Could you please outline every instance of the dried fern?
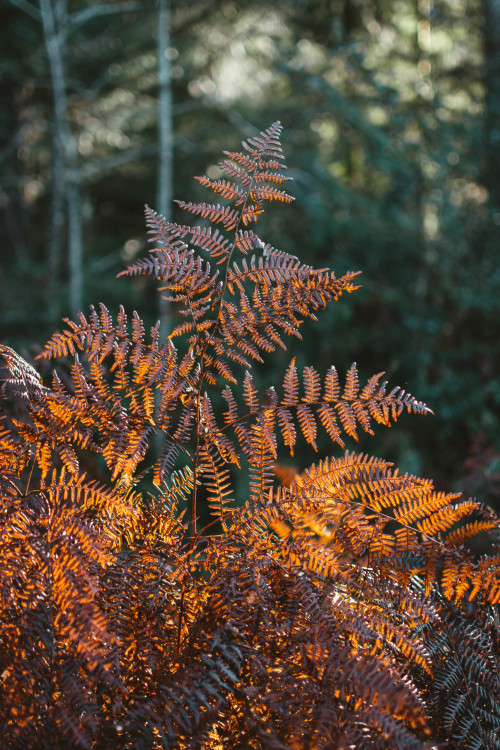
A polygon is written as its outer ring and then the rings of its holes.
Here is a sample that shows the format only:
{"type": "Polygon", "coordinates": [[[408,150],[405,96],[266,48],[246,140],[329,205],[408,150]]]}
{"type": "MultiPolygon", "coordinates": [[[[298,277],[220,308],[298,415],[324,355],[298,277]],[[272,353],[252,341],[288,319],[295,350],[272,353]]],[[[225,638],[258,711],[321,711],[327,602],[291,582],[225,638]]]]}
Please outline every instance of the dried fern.
{"type": "Polygon", "coordinates": [[[102,304],[76,316],[48,341],[40,358],[67,360],[45,385],[35,368],[6,345],[0,348],[7,371],[0,392],[4,409],[0,431],[0,724],[5,747],[116,749],[363,748],[499,747],[500,691],[498,682],[500,567],[498,518],[479,502],[436,491],[431,481],[401,474],[387,461],[354,453],[322,460],[302,473],[278,467],[283,446],[293,456],[299,438],[317,450],[319,429],[338,447],[396,421],[403,411],[426,415],[431,409],[398,387],[389,388],[379,372],[360,385],[356,363],[341,377],[334,365],[324,374],[290,361],[277,385],[261,393],[251,373],[252,365],[300,334],[301,323],[356,288],[354,272],[337,278],[331,270],[314,268],[259,238],[257,226],[268,202],[292,203],[280,142],[281,124],[276,123],[237,151],[225,152],[221,179],[197,178],[216,198],[216,203],[177,202],[200,225],[169,222],[148,208],[145,219],[153,246],[149,254],[122,273],[153,278],[180,318],[165,340],[156,324],[148,333],[140,316],[120,307],[115,316],[102,304]],[[488,535],[494,551],[477,559],[468,547],[477,534],[488,535]],[[240,490],[248,468],[248,491],[240,490]]]}

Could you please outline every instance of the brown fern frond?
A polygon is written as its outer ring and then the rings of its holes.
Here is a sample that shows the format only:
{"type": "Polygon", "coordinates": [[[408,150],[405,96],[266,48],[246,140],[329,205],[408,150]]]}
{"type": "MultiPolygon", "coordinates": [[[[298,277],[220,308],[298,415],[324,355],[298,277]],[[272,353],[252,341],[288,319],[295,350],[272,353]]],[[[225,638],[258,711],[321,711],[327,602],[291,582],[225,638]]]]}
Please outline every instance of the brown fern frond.
{"type": "Polygon", "coordinates": [[[184,243],[180,243],[171,237],[171,231],[172,223],[146,205],[145,208],[145,216],[148,236],[150,234],[149,242],[164,247],[185,247],[184,243]]]}
{"type": "Polygon", "coordinates": [[[296,441],[296,437],[297,435],[291,411],[285,407],[277,408],[277,417],[281,432],[284,444],[289,448],[290,454],[292,457],[294,454],[294,448],[296,441]]]}
{"type": "Polygon", "coordinates": [[[452,531],[446,535],[446,545],[451,548],[454,547],[460,549],[469,541],[480,534],[491,532],[496,533],[498,526],[497,519],[490,519],[486,520],[469,522],[459,528],[452,531]]]}
{"type": "Polygon", "coordinates": [[[284,397],[281,403],[285,406],[295,406],[298,402],[298,393],[299,383],[295,363],[295,358],[291,361],[283,380],[283,385],[284,397]]]}
{"type": "Polygon", "coordinates": [[[242,254],[246,255],[250,251],[256,247],[261,241],[260,240],[253,230],[238,230],[235,235],[235,246],[242,254]]]}
{"type": "Polygon", "coordinates": [[[55,731],[75,748],[88,746],[100,721],[97,717],[94,726],[81,722],[82,712],[93,712],[102,682],[117,688],[112,662],[112,647],[115,640],[96,602],[99,570],[110,561],[111,556],[105,539],[93,525],[87,509],[96,497],[94,491],[80,482],[76,484],[66,475],[52,479],[43,489],[28,496],[10,494],[3,488],[1,502],[0,578],[8,587],[3,586],[0,631],[0,658],[3,672],[0,717],[4,742],[9,746],[49,746],[55,731]]]}
{"type": "MultiPolygon", "coordinates": [[[[347,454],[345,458],[322,463],[310,469],[296,480],[289,490],[290,502],[305,511],[305,507],[321,515],[323,528],[328,529],[332,544],[341,545],[344,552],[357,558],[364,556],[387,572],[391,570],[399,582],[408,581],[408,577],[394,570],[395,553],[402,551],[402,542],[411,554],[407,562],[414,574],[422,572],[426,575],[426,591],[437,585],[441,586],[446,598],[459,601],[467,594],[469,601],[480,592],[485,599],[494,603],[499,597],[500,571],[493,557],[477,564],[462,548],[458,554],[454,535],[451,547],[447,547],[446,532],[453,532],[457,522],[481,511],[480,504],[470,501],[454,504],[457,495],[434,492],[431,484],[407,475],[393,474],[388,463],[347,454]],[[391,528],[395,520],[406,530],[397,534],[391,528]],[[336,512],[331,518],[332,506],[336,512]],[[438,567],[436,554],[441,561],[438,567]]],[[[500,528],[488,517],[488,529],[500,528]]],[[[286,502],[282,491],[280,503],[286,502]]]]}
{"type": "Polygon", "coordinates": [[[259,389],[250,367],[281,347],[329,303],[358,288],[352,271],[339,278],[329,269],[313,267],[263,241],[253,228],[269,202],[290,203],[280,142],[281,124],[275,123],[220,163],[224,179],[197,178],[228,205],[182,202],[177,205],[203,220],[203,227],[173,223],[146,207],[147,230],[155,247],[122,274],[155,278],[163,297],[177,305],[168,335],[121,307],[114,316],[103,303],[79,314],[49,340],[40,358],[69,357],[46,388],[36,370],[8,346],[0,346],[8,371],[0,389],[3,413],[0,428],[0,725],[4,747],[178,750],[261,750],[354,748],[428,750],[442,743],[458,748],[497,748],[500,711],[499,659],[500,521],[483,503],[435,490],[433,482],[397,472],[389,461],[353,453],[321,461],[302,472],[282,467],[278,434],[292,456],[299,439],[317,449],[319,424],[335,444],[396,421],[402,412],[426,414],[431,409],[397,386],[390,391],[380,372],[361,385],[355,362],[342,380],[333,366],[323,375],[309,365],[300,374],[293,358],[279,385],[259,389]],[[480,555],[473,548],[480,534],[492,548],[480,555]]]}
{"type": "Polygon", "coordinates": [[[195,178],[202,186],[212,190],[215,193],[229,200],[235,200],[235,206],[241,205],[246,200],[246,193],[231,182],[224,180],[211,180],[206,177],[201,177],[199,176],[195,178]]]}
{"type": "Polygon", "coordinates": [[[212,230],[212,227],[195,227],[183,226],[172,224],[172,228],[177,227],[177,231],[173,229],[174,233],[181,237],[189,236],[189,240],[192,245],[207,250],[212,258],[216,258],[218,264],[225,262],[229,257],[231,250],[231,243],[219,233],[217,229],[212,230]]]}
{"type": "Polygon", "coordinates": [[[220,223],[227,231],[231,231],[237,227],[239,215],[238,211],[230,207],[225,207],[218,204],[195,203],[178,200],[176,202],[180,208],[198,216],[209,219],[212,223],[220,223]]]}
{"type": "Polygon", "coordinates": [[[307,406],[299,404],[296,409],[297,417],[301,430],[308,444],[312,445],[315,450],[317,450],[316,439],[317,429],[315,420],[312,411],[307,406]]]}
{"type": "Polygon", "coordinates": [[[302,399],[305,403],[311,403],[318,402],[321,388],[320,376],[313,367],[309,366],[304,369],[304,395],[302,399]]]}
{"type": "MultiPolygon", "coordinates": [[[[295,199],[294,197],[283,191],[277,189],[269,185],[264,185],[266,186],[252,188],[249,194],[251,199],[256,202],[264,200],[270,201],[275,200],[286,203],[292,203],[295,199]]],[[[268,174],[260,172],[258,175],[258,181],[263,182],[272,179],[266,175],[268,174]]],[[[281,182],[283,178],[280,175],[279,179],[281,182]]],[[[277,181],[275,178],[273,182],[277,181]]]]}
{"type": "Polygon", "coordinates": [[[251,413],[255,413],[257,410],[260,403],[258,391],[254,384],[253,378],[249,371],[246,371],[245,373],[243,385],[243,394],[245,402],[249,409],[251,413]]]}
{"type": "Polygon", "coordinates": [[[264,157],[271,157],[268,163],[269,168],[277,169],[282,166],[273,160],[278,159],[283,161],[284,158],[280,141],[280,136],[282,129],[281,123],[277,121],[264,131],[248,140],[248,142],[242,142],[243,148],[254,158],[262,159],[264,157]]]}
{"type": "Polygon", "coordinates": [[[430,409],[424,404],[396,388],[386,397],[384,384],[375,391],[380,375],[373,376],[360,395],[357,369],[354,363],[348,372],[345,386],[341,396],[338,375],[335,368],[330,368],[325,377],[322,400],[320,399],[321,381],[319,374],[312,367],[304,368],[304,394],[300,400],[308,405],[299,404],[299,392],[300,384],[294,360],[292,360],[283,379],[283,396],[278,407],[278,416],[284,407],[287,411],[278,418],[284,430],[283,437],[286,446],[293,447],[288,415],[295,412],[305,438],[311,445],[315,446],[317,424],[315,412],[332,440],[343,446],[340,427],[350,436],[357,440],[357,428],[361,427],[365,431],[372,435],[371,416],[389,427],[390,419],[395,421],[404,408],[415,413],[429,413],[430,409]]]}
{"type": "MultiPolygon", "coordinates": [[[[500,708],[498,700],[499,675],[498,626],[497,615],[493,610],[485,611],[473,620],[464,613],[455,609],[446,611],[438,631],[428,631],[427,644],[432,653],[434,676],[429,696],[429,711],[437,728],[437,736],[451,742],[459,750],[474,747],[494,750],[497,743],[495,735],[500,715],[500,708]]],[[[441,605],[446,608],[446,601],[441,605]]]]}
{"type": "Polygon", "coordinates": [[[277,455],[273,426],[269,419],[263,419],[251,426],[250,435],[250,447],[251,447],[250,470],[249,502],[252,504],[257,504],[267,497],[269,491],[273,484],[273,468],[277,455]]]}
{"type": "Polygon", "coordinates": [[[211,510],[222,522],[226,513],[225,506],[232,501],[232,484],[230,474],[226,462],[222,456],[217,446],[212,444],[201,447],[200,456],[200,469],[203,483],[207,491],[207,500],[211,510]]]}
{"type": "Polygon", "coordinates": [[[245,180],[246,184],[250,184],[251,179],[249,175],[257,169],[258,165],[255,159],[247,156],[240,152],[236,152],[224,151],[223,153],[228,157],[230,161],[225,160],[219,165],[223,171],[228,173],[228,167],[235,169],[233,165],[230,164],[230,162],[234,162],[242,167],[242,170],[236,170],[236,177],[242,181],[245,180]]]}
{"type": "MultiPolygon", "coordinates": [[[[292,177],[277,173],[275,172],[266,171],[262,172],[255,173],[255,183],[264,182],[269,182],[281,184],[282,182],[294,180],[292,177]]],[[[285,165],[280,165],[280,169],[287,168],[283,166],[285,165]]]]}
{"type": "Polygon", "coordinates": [[[343,448],[345,447],[344,442],[341,437],[341,432],[338,424],[336,412],[329,406],[325,404],[321,404],[318,408],[318,413],[321,423],[332,441],[338,444],[343,448]]]}
{"type": "MultiPolygon", "coordinates": [[[[424,726],[424,705],[412,681],[402,678],[399,694],[394,684],[398,656],[390,656],[394,641],[389,637],[386,642],[386,669],[376,657],[375,643],[379,642],[379,654],[384,648],[384,635],[372,630],[361,613],[355,615],[349,605],[348,582],[346,582],[344,598],[337,595],[342,582],[339,572],[334,572],[324,585],[315,586],[316,574],[305,575],[303,566],[298,569],[296,557],[283,552],[280,556],[275,545],[264,556],[251,553],[255,546],[247,540],[241,554],[232,554],[230,568],[236,584],[228,591],[219,584],[215,598],[219,612],[223,606],[230,608],[232,622],[237,624],[239,639],[261,633],[262,646],[254,656],[279,665],[279,681],[273,682],[274,670],[265,669],[261,674],[267,685],[266,692],[270,697],[268,705],[274,714],[276,731],[291,744],[295,738],[316,737],[318,743],[352,737],[361,713],[365,709],[366,732],[382,723],[387,730],[389,710],[384,724],[384,712],[394,699],[399,701],[399,716],[415,728],[424,726]],[[320,686],[321,694],[328,691],[331,713],[326,720],[327,733],[315,734],[319,724],[308,720],[309,710],[319,696],[314,686],[320,686]],[[272,625],[260,614],[273,606],[274,616],[272,625]],[[288,683],[288,676],[300,685],[300,696],[288,683]],[[371,684],[367,686],[364,680],[369,663],[371,684]],[[286,577],[280,572],[288,559],[286,577]],[[276,638],[276,630],[284,634],[282,638],[276,638]],[[349,706],[357,706],[354,714],[349,706]],[[279,555],[279,565],[273,558],[279,555]]],[[[405,738],[405,746],[412,746],[411,733],[401,724],[395,723],[385,738],[392,748],[405,738]]],[[[256,543],[266,547],[264,532],[256,527],[256,543]]],[[[264,713],[263,721],[270,737],[269,726],[264,713]]]]}
{"type": "Polygon", "coordinates": [[[356,363],[353,363],[349,369],[346,376],[346,381],[343,394],[343,400],[353,401],[357,399],[359,388],[359,381],[356,363]]]}
{"type": "Polygon", "coordinates": [[[315,277],[325,277],[325,271],[317,271],[308,266],[301,265],[295,258],[284,253],[279,253],[268,246],[264,246],[264,256],[258,258],[251,256],[249,265],[244,258],[241,263],[241,270],[236,262],[227,272],[227,283],[229,291],[234,295],[237,288],[240,293],[240,306],[245,315],[245,321],[248,333],[252,336],[269,324],[284,329],[288,335],[299,336],[298,329],[302,322],[301,318],[311,317],[316,318],[313,311],[321,309],[332,299],[337,299],[345,292],[350,292],[358,288],[350,283],[355,274],[347,274],[340,279],[329,278],[322,285],[322,295],[311,295],[310,289],[315,277]],[[244,281],[251,281],[254,285],[252,300],[252,316],[247,315],[250,308],[244,290],[244,281]],[[247,325],[252,319],[252,325],[247,325]]]}
{"type": "Polygon", "coordinates": [[[239,180],[244,187],[246,187],[251,184],[252,180],[251,172],[255,169],[255,165],[253,161],[242,156],[244,155],[231,152],[224,152],[229,158],[229,160],[225,160],[219,164],[220,169],[231,178],[239,180]],[[231,162],[240,163],[244,169],[240,169],[231,162]]]}
{"type": "Polygon", "coordinates": [[[28,396],[43,391],[45,387],[39,374],[33,367],[10,347],[0,344],[0,353],[6,362],[9,371],[13,378],[6,382],[16,385],[21,385],[26,391],[28,396]]]}
{"type": "Polygon", "coordinates": [[[29,442],[23,441],[13,435],[10,429],[0,427],[0,465],[5,476],[14,475],[20,477],[26,468],[32,456],[32,450],[29,442]]]}
{"type": "Polygon", "coordinates": [[[264,212],[263,204],[262,200],[259,200],[254,203],[245,205],[241,214],[241,221],[245,227],[252,223],[257,223],[259,220],[259,216],[263,214],[264,212]]]}
{"type": "Polygon", "coordinates": [[[214,414],[212,404],[206,394],[199,401],[201,433],[206,444],[212,446],[216,449],[224,463],[234,463],[239,466],[239,461],[238,456],[231,441],[218,426],[214,414]]]}

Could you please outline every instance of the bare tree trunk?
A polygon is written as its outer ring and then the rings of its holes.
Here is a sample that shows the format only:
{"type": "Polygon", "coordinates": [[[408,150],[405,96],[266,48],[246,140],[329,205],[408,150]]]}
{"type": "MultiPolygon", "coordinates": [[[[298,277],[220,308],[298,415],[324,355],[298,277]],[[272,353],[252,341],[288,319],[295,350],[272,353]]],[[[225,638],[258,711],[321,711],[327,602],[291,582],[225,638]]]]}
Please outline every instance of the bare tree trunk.
{"type": "Polygon", "coordinates": [[[486,89],[485,103],[486,107],[485,120],[485,143],[486,149],[484,167],[484,182],[489,191],[491,208],[494,214],[500,214],[500,173],[499,169],[500,161],[500,0],[483,0],[484,22],[484,44],[486,75],[485,77],[486,89]]]}
{"type": "MultiPolygon", "coordinates": [[[[156,210],[170,222],[172,217],[172,200],[173,148],[173,127],[170,52],[170,0],[158,0],[157,68],[158,72],[158,160],[156,210]]],[[[169,303],[158,296],[158,312],[160,323],[160,343],[166,342],[170,327],[169,314],[169,303]]],[[[163,445],[163,435],[160,430],[156,436],[155,443],[156,451],[159,456],[163,445]]],[[[156,404],[158,408],[160,397],[160,392],[156,391],[156,404]]]]}
{"type": "MultiPolygon", "coordinates": [[[[156,210],[170,222],[172,214],[173,134],[172,100],[171,79],[171,66],[169,53],[170,47],[170,0],[158,0],[158,27],[157,46],[158,68],[158,146],[159,156],[158,161],[156,210]]],[[[167,334],[169,322],[168,317],[168,302],[159,298],[159,311],[161,337],[163,341],[167,334]]]]}
{"type": "MultiPolygon", "coordinates": [[[[429,285],[429,274],[428,267],[425,257],[428,244],[428,237],[425,226],[425,218],[428,187],[417,155],[415,161],[413,165],[413,179],[415,202],[414,207],[415,229],[415,245],[420,259],[419,270],[415,283],[417,309],[420,315],[424,316],[426,301],[429,285]]],[[[414,0],[415,16],[417,21],[415,38],[415,66],[419,71],[422,78],[421,83],[427,86],[427,98],[430,107],[434,92],[432,84],[430,59],[431,47],[431,0],[414,0]]],[[[422,146],[424,137],[419,124],[421,144],[422,146]]]]}
{"type": "Polygon", "coordinates": [[[73,176],[69,178],[66,195],[68,211],[69,268],[69,301],[72,312],[76,312],[82,310],[83,300],[83,285],[84,281],[83,268],[83,236],[81,202],[76,176],[73,170],[73,176]]]}
{"type": "Polygon", "coordinates": [[[69,307],[74,311],[81,309],[82,305],[83,275],[83,250],[80,201],[77,183],[78,175],[75,142],[70,130],[67,114],[67,88],[63,52],[68,19],[67,12],[67,0],[40,0],[45,45],[49,61],[53,99],[53,113],[52,200],[48,263],[49,267],[48,310],[51,319],[59,315],[59,296],[58,292],[62,259],[63,230],[67,219],[68,231],[70,290],[69,307]]]}
{"type": "Polygon", "coordinates": [[[49,279],[47,291],[48,313],[49,319],[53,320],[59,316],[59,283],[65,220],[64,178],[65,162],[63,129],[66,117],[65,102],[65,85],[63,61],[56,26],[56,20],[50,0],[40,0],[40,4],[45,44],[50,66],[53,97],[52,140],[51,187],[51,218],[49,227],[48,248],[48,263],[49,279]]]}

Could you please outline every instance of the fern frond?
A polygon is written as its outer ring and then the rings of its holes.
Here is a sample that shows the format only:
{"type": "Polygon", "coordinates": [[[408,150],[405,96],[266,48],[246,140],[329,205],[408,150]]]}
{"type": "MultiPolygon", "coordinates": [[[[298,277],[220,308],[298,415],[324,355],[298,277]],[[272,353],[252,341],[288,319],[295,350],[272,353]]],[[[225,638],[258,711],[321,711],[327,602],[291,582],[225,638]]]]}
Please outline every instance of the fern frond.
{"type": "Polygon", "coordinates": [[[318,401],[321,388],[320,376],[313,367],[309,366],[304,369],[304,395],[302,399],[305,403],[313,403],[318,401]]]}
{"type": "Polygon", "coordinates": [[[326,404],[321,404],[318,408],[318,413],[321,423],[331,440],[344,448],[345,446],[344,442],[341,437],[341,432],[338,423],[336,414],[334,410],[326,404]]]}
{"type": "Polygon", "coordinates": [[[201,447],[200,456],[200,469],[202,476],[204,485],[207,491],[207,497],[208,503],[213,514],[217,514],[218,518],[223,521],[226,512],[225,506],[232,501],[232,486],[230,474],[225,461],[222,457],[220,452],[214,444],[201,447]]]}
{"type": "Polygon", "coordinates": [[[228,157],[230,161],[225,160],[220,165],[221,169],[228,173],[230,168],[234,169],[230,162],[235,162],[243,168],[242,170],[236,170],[236,178],[240,179],[246,185],[250,184],[251,180],[248,173],[254,172],[258,166],[254,158],[248,157],[240,152],[223,151],[223,153],[228,157]]]}
{"type": "MultiPolygon", "coordinates": [[[[371,416],[389,427],[391,417],[395,421],[404,408],[417,413],[430,413],[430,409],[425,405],[408,394],[401,393],[398,388],[393,389],[389,395],[385,395],[385,383],[375,392],[380,375],[373,376],[360,395],[357,369],[354,363],[347,374],[345,386],[341,396],[338,375],[335,368],[330,368],[325,377],[322,400],[320,399],[321,383],[320,377],[314,368],[309,367],[304,369],[304,395],[301,400],[308,406],[299,405],[299,390],[300,384],[294,360],[292,360],[283,379],[283,397],[277,411],[283,407],[296,413],[303,433],[309,443],[315,447],[316,427],[316,413],[331,439],[343,446],[340,427],[352,438],[358,440],[357,429],[359,425],[366,433],[373,434],[371,423],[371,416]]],[[[286,427],[288,419],[281,419],[287,431],[283,436],[286,445],[292,448],[290,431],[286,427]]]]}
{"type": "Polygon", "coordinates": [[[455,547],[459,549],[463,547],[466,543],[478,535],[484,533],[492,532],[496,534],[498,527],[498,523],[496,519],[489,519],[487,520],[470,522],[452,531],[446,535],[446,543],[449,548],[455,547]]]}
{"type": "Polygon", "coordinates": [[[206,177],[201,177],[199,176],[195,178],[202,186],[212,190],[215,193],[229,200],[236,200],[234,205],[238,206],[244,202],[246,198],[246,193],[229,181],[223,180],[211,180],[206,177]]]}
{"type": "Polygon", "coordinates": [[[299,424],[302,432],[308,444],[313,445],[311,446],[317,451],[316,441],[315,443],[317,431],[316,424],[312,411],[306,405],[298,405],[296,411],[299,424]]]}
{"type": "MultiPolygon", "coordinates": [[[[286,203],[292,203],[295,199],[294,197],[285,192],[268,185],[260,187],[255,187],[251,189],[249,194],[251,199],[256,202],[264,200],[270,201],[275,200],[286,203]]],[[[258,175],[258,181],[263,182],[271,179],[264,173],[260,172],[258,175]]],[[[282,181],[283,177],[279,176],[279,181],[282,181]]],[[[274,179],[273,182],[278,180],[274,179]]]]}
{"type": "Polygon", "coordinates": [[[230,158],[219,163],[220,169],[231,178],[239,180],[244,187],[246,187],[252,183],[252,177],[249,173],[255,168],[254,162],[249,159],[244,158],[242,166],[246,168],[240,169],[233,164],[232,162],[242,163],[238,161],[242,156],[241,154],[237,154],[230,152],[223,152],[230,158]]]}
{"type": "MultiPolygon", "coordinates": [[[[269,128],[245,142],[242,143],[243,148],[255,158],[261,159],[265,156],[274,159],[284,160],[280,140],[280,135],[282,131],[282,127],[280,122],[276,120],[269,128]]],[[[277,169],[281,166],[274,161],[268,161],[269,168],[277,169]]]]}
{"type": "Polygon", "coordinates": [[[359,558],[363,556],[405,586],[414,575],[421,573],[425,576],[426,594],[435,586],[441,586],[445,596],[458,603],[466,594],[470,601],[480,593],[481,597],[493,603],[500,597],[500,570],[494,557],[476,563],[462,550],[458,555],[455,542],[448,548],[446,541],[446,532],[454,530],[457,521],[478,512],[480,505],[474,502],[464,502],[454,506],[455,495],[434,492],[428,483],[410,476],[393,473],[388,463],[359,456],[346,454],[345,458],[320,463],[296,479],[287,492],[281,491],[281,504],[291,502],[301,513],[308,512],[320,513],[322,526],[329,531],[331,543],[340,546],[346,554],[359,558]],[[395,566],[398,552],[401,567],[399,572],[395,566]],[[399,531],[393,529],[395,518],[398,523],[399,531]],[[401,552],[410,554],[406,561],[401,552]]]}
{"type": "Polygon", "coordinates": [[[283,386],[284,396],[282,403],[285,407],[290,406],[295,406],[298,402],[298,393],[299,383],[295,363],[295,358],[291,361],[283,380],[283,386]]]}
{"type": "Polygon", "coordinates": [[[28,394],[33,393],[37,393],[45,389],[40,375],[33,367],[10,347],[0,344],[0,353],[6,361],[7,367],[14,379],[7,381],[13,384],[18,384],[24,387],[28,394]]]}
{"type": "Polygon", "coordinates": [[[235,229],[238,223],[239,213],[230,207],[224,207],[217,204],[213,204],[185,202],[177,199],[176,201],[180,208],[203,218],[207,218],[214,223],[220,223],[228,231],[235,229]]]}
{"type": "Polygon", "coordinates": [[[114,316],[103,303],[72,319],[48,341],[40,358],[71,357],[47,389],[35,369],[10,348],[0,345],[8,371],[0,395],[11,389],[24,400],[11,414],[8,399],[0,430],[0,725],[5,747],[196,749],[339,748],[421,750],[445,742],[458,750],[497,748],[500,728],[499,638],[500,569],[500,521],[482,503],[435,490],[433,482],[396,471],[389,461],[353,453],[321,461],[300,473],[279,464],[278,433],[292,456],[299,437],[317,450],[319,424],[338,445],[379,423],[389,427],[403,412],[425,414],[431,409],[397,386],[390,391],[380,372],[361,385],[355,362],[342,380],[333,366],[323,375],[310,365],[300,373],[293,358],[277,386],[260,392],[249,369],[292,336],[300,339],[300,326],[331,302],[357,289],[355,272],[338,277],[327,268],[315,268],[263,241],[250,225],[259,221],[268,202],[290,203],[280,140],[281,126],[278,121],[221,162],[222,179],[197,179],[229,205],[177,202],[180,207],[204,220],[201,227],[173,223],[146,207],[146,220],[152,248],[148,257],[135,262],[120,275],[152,277],[178,316],[165,337],[158,321],[149,331],[137,312],[128,316],[122,306],[114,316]],[[493,551],[475,555],[473,540],[486,534],[493,551]],[[171,339],[181,338],[179,355],[171,339]]]}
{"type": "Polygon", "coordinates": [[[212,258],[216,258],[219,264],[224,262],[228,259],[231,249],[231,245],[228,239],[224,238],[215,228],[212,232],[212,227],[194,227],[172,224],[172,232],[177,236],[184,237],[189,236],[189,242],[194,246],[207,250],[212,258]]]}
{"type": "Polygon", "coordinates": [[[165,247],[169,247],[172,241],[171,234],[171,229],[172,223],[168,221],[161,215],[146,205],[145,208],[145,216],[148,235],[150,235],[149,242],[165,247]]]}
{"type": "Polygon", "coordinates": [[[257,504],[267,497],[268,493],[272,486],[273,482],[273,466],[277,457],[277,453],[273,425],[268,419],[263,419],[251,426],[250,435],[251,456],[250,461],[250,487],[249,500],[251,504],[257,504]]]}
{"type": "Polygon", "coordinates": [[[102,684],[107,683],[110,689],[117,689],[119,682],[113,672],[112,648],[116,642],[96,601],[99,573],[112,558],[106,539],[93,525],[92,516],[98,504],[109,508],[109,497],[62,474],[53,478],[42,489],[28,496],[17,495],[8,497],[3,489],[1,500],[0,578],[3,586],[0,626],[0,655],[3,671],[0,717],[4,742],[13,747],[42,745],[47,746],[53,741],[52,731],[60,732],[72,746],[84,748],[90,745],[94,734],[102,719],[97,717],[94,725],[81,722],[82,712],[94,712],[102,684]],[[7,649],[9,654],[8,665],[5,659],[7,649]]]}
{"type": "Polygon", "coordinates": [[[498,638],[493,611],[486,612],[472,623],[464,613],[455,610],[447,611],[439,631],[429,631],[427,639],[433,658],[434,678],[430,695],[430,712],[443,736],[448,737],[459,750],[472,747],[493,749],[496,744],[495,733],[500,725],[498,638]]]}
{"type": "MultiPolygon", "coordinates": [[[[277,173],[275,172],[265,171],[256,173],[254,178],[256,183],[265,182],[269,182],[281,184],[282,182],[294,180],[292,177],[277,173]]],[[[283,166],[285,165],[280,165],[280,169],[287,168],[283,166]]]]}

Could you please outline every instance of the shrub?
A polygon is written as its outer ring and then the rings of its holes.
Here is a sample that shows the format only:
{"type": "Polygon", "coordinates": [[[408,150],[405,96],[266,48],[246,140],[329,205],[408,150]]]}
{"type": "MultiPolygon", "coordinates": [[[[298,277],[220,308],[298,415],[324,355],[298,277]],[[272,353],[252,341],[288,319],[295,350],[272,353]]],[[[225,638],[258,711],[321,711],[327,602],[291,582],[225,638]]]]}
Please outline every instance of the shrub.
{"type": "Polygon", "coordinates": [[[5,748],[302,748],[430,748],[441,742],[456,748],[498,748],[500,725],[498,662],[499,549],[477,557],[468,543],[481,533],[497,545],[500,526],[492,511],[478,502],[435,491],[431,481],[399,473],[387,461],[355,453],[326,459],[295,475],[277,462],[283,449],[292,454],[302,439],[315,448],[317,429],[324,429],[337,446],[378,424],[388,426],[404,411],[426,414],[428,407],[397,387],[389,390],[378,373],[360,387],[355,364],[342,380],[333,366],[324,375],[290,361],[279,386],[259,393],[250,370],[291,336],[300,337],[301,322],[356,288],[354,272],[337,279],[331,271],[313,268],[262,241],[254,229],[268,200],[290,203],[279,138],[282,127],[276,123],[221,162],[221,179],[197,178],[224,201],[224,205],[179,202],[180,207],[206,221],[198,227],[171,223],[147,209],[154,249],[124,273],[155,278],[180,317],[167,338],[156,324],[148,335],[138,313],[128,316],[122,306],[114,318],[102,303],[49,339],[40,358],[66,358],[46,388],[36,370],[8,346],[0,346],[8,372],[2,387],[4,402],[14,399],[15,410],[5,410],[1,435],[1,604],[0,647],[2,695],[0,717],[5,748]],[[101,481],[90,478],[89,467],[100,470],[101,481]],[[248,493],[237,491],[248,474],[248,493]]]}

